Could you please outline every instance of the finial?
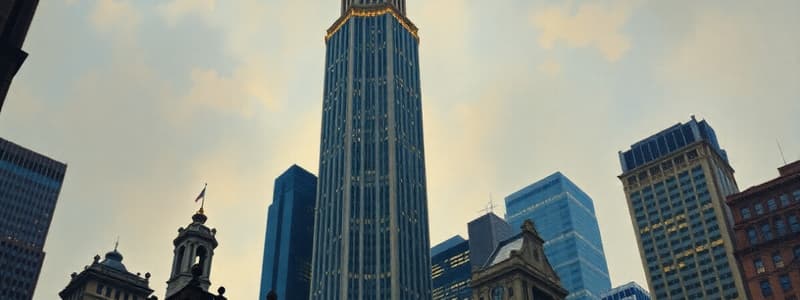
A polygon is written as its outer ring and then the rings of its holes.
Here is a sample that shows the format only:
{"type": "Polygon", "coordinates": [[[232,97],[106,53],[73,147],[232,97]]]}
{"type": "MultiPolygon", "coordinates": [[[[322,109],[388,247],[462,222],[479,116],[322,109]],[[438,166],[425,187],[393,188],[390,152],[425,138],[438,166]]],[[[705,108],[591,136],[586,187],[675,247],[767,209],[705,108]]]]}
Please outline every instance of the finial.
{"type": "Polygon", "coordinates": [[[117,236],[117,239],[116,239],[114,251],[116,252],[118,250],[119,240],[119,236],[117,236]]]}

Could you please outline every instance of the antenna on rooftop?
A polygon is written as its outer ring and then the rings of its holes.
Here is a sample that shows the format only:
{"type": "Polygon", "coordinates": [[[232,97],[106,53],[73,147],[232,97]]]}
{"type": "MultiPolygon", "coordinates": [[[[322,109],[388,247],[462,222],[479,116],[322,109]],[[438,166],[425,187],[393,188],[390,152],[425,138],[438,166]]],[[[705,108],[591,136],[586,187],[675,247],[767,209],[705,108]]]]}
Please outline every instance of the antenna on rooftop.
{"type": "Polygon", "coordinates": [[[776,143],[782,159],[784,165],[787,165],[787,163],[780,143],[778,139],[776,139],[776,143]]]}
{"type": "Polygon", "coordinates": [[[492,195],[493,194],[489,193],[489,201],[487,205],[484,209],[477,211],[480,212],[485,212],[486,214],[493,213],[493,211],[496,206],[495,207],[493,200],[492,195]]]}

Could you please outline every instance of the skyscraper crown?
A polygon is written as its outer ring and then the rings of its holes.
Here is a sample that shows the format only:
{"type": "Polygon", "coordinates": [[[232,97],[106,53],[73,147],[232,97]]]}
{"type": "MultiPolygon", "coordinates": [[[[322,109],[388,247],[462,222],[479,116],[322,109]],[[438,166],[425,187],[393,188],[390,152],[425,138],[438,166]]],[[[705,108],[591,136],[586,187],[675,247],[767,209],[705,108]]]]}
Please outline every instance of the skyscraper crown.
{"type": "Polygon", "coordinates": [[[342,15],[346,14],[348,10],[354,7],[363,7],[386,6],[391,6],[404,15],[406,14],[405,0],[342,0],[342,15]]]}

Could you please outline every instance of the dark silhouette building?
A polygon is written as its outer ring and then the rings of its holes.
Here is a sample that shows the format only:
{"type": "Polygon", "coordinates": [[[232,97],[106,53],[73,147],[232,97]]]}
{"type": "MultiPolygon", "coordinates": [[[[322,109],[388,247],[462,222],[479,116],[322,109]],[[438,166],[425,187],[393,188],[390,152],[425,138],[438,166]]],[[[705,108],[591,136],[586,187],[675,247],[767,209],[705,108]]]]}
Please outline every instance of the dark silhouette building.
{"type": "Polygon", "coordinates": [[[736,257],[741,267],[744,284],[749,294],[749,299],[798,299],[800,295],[800,160],[779,169],[779,177],[736,194],[728,196],[727,202],[733,212],[736,247],[736,257]]]}
{"type": "Polygon", "coordinates": [[[0,137],[0,299],[9,300],[27,300],[32,298],[45,255],[43,250],[66,170],[66,165],[8,141],[0,137]]]}
{"type": "Polygon", "coordinates": [[[328,30],[325,38],[327,50],[326,54],[319,169],[319,185],[316,208],[311,288],[310,299],[321,300],[350,299],[431,299],[431,289],[427,190],[422,123],[422,108],[417,29],[405,14],[405,0],[342,0],[342,14],[328,30]]]}
{"type": "Polygon", "coordinates": [[[38,0],[4,0],[0,2],[0,113],[11,83],[13,79],[28,55],[22,48],[26,36],[38,4],[38,0]]]}
{"type": "Polygon", "coordinates": [[[107,253],[104,260],[100,261],[100,256],[96,255],[92,264],[85,267],[83,271],[79,273],[72,273],[70,283],[58,295],[64,300],[93,300],[106,299],[110,300],[114,299],[125,300],[155,300],[156,297],[150,295],[154,292],[149,286],[150,273],[146,273],[142,278],[139,273],[134,274],[128,271],[126,267],[122,262],[123,258],[122,254],[115,249],[107,253]]]}
{"type": "Polygon", "coordinates": [[[469,222],[468,226],[470,257],[470,261],[473,268],[482,268],[492,253],[500,243],[514,236],[518,232],[503,219],[491,212],[484,215],[469,222]]]}
{"type": "Polygon", "coordinates": [[[211,284],[210,278],[213,254],[218,244],[216,237],[216,229],[212,229],[206,226],[207,217],[202,208],[192,216],[192,222],[185,228],[178,228],[178,236],[173,240],[174,250],[174,255],[171,274],[167,282],[166,299],[217,299],[215,298],[183,298],[184,296],[201,295],[196,293],[202,292],[208,295],[207,291],[211,284]]]}
{"type": "Polygon", "coordinates": [[[263,300],[271,290],[288,299],[308,299],[310,283],[313,240],[314,209],[316,200],[317,177],[297,165],[293,165],[275,180],[272,204],[269,205],[267,222],[259,299],[263,300]]]}
{"type": "Polygon", "coordinates": [[[557,275],[544,253],[544,241],[538,234],[531,220],[526,220],[521,227],[522,231],[519,235],[501,243],[495,250],[482,268],[473,271],[471,284],[473,299],[486,300],[530,299],[543,300],[564,300],[569,292],[563,288],[557,275]]]}

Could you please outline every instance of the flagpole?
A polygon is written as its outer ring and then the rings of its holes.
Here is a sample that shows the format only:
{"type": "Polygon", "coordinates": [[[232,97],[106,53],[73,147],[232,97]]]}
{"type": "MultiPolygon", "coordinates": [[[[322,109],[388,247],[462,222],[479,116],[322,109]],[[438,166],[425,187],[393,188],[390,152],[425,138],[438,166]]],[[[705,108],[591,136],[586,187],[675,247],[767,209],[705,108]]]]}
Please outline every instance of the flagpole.
{"type": "Polygon", "coordinates": [[[205,183],[203,191],[203,196],[201,201],[201,205],[200,212],[202,215],[204,212],[204,204],[206,196],[207,190],[207,183],[205,183]]]}

